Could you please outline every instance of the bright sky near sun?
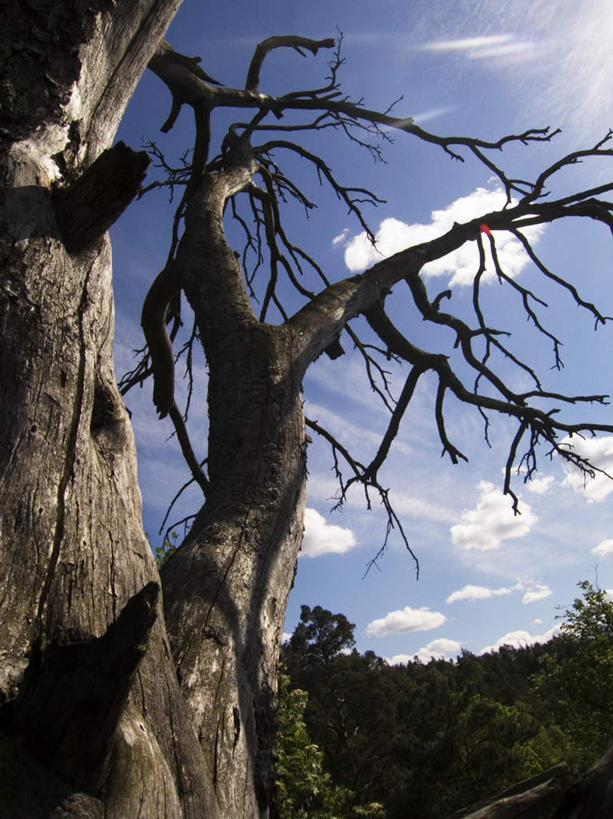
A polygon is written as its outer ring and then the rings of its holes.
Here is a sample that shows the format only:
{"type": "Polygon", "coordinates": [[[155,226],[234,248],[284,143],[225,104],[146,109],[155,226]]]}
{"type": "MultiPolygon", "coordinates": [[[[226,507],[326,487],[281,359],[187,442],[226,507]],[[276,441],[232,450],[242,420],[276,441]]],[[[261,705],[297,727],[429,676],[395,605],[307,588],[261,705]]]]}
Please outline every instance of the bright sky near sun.
{"type": "MultiPolygon", "coordinates": [[[[488,449],[479,413],[450,400],[447,406],[447,433],[470,460],[455,466],[443,459],[433,417],[434,381],[421,381],[386,467],[380,474],[422,568],[417,581],[412,559],[394,533],[379,566],[362,575],[385,535],[385,515],[375,501],[369,512],[359,491],[350,495],[342,511],[330,514],[336,487],[329,449],[317,440],[309,448],[308,505],[304,543],[284,630],[291,634],[303,603],[344,613],[356,626],[357,647],[398,662],[417,656],[454,658],[463,647],[475,653],[506,643],[517,645],[550,638],[556,627],[556,615],[576,597],[576,582],[586,578],[613,589],[612,481],[601,475],[588,482],[542,452],[538,476],[530,483],[515,480],[522,515],[513,515],[509,498],[502,495],[502,470],[514,427],[493,418],[488,449]]],[[[479,136],[488,139],[547,125],[563,129],[550,145],[514,146],[494,158],[514,175],[529,179],[569,151],[593,146],[613,125],[613,18],[610,0],[321,0],[306,2],[236,0],[231,3],[185,0],[167,38],[182,53],[202,56],[204,70],[226,84],[241,86],[255,43],[271,34],[292,33],[321,38],[344,31],[342,82],[348,94],[382,110],[403,95],[394,110],[437,134],[479,136]]],[[[402,133],[385,150],[386,166],[334,139],[308,137],[312,148],[321,150],[343,183],[368,187],[387,202],[366,214],[377,237],[376,251],[336,200],[324,196],[318,213],[304,223],[290,216],[291,229],[317,257],[331,279],[339,279],[409,245],[441,234],[455,221],[465,221],[504,203],[487,169],[470,160],[462,164],[402,133]]],[[[519,305],[492,278],[485,294],[491,325],[515,331],[513,349],[533,361],[552,391],[586,394],[613,393],[611,328],[593,330],[593,323],[565,294],[544,290],[549,307],[542,317],[563,339],[564,371],[553,371],[551,346],[528,326],[519,305]]],[[[146,289],[165,262],[172,214],[165,194],[154,193],[134,204],[113,230],[116,292],[116,358],[118,375],[132,366],[131,350],[142,346],[138,317],[146,289]]],[[[387,417],[347,339],[343,358],[318,360],[304,381],[305,412],[328,428],[365,464],[373,457],[387,417]]],[[[149,384],[126,395],[137,439],[145,528],[155,546],[168,502],[189,478],[167,423],[156,420],[149,384]]],[[[532,229],[531,242],[549,268],[574,280],[587,301],[596,301],[605,315],[613,315],[613,242],[602,227],[569,224],[532,229]]],[[[153,138],[173,158],[190,148],[191,122],[186,110],[168,137],[158,133],[170,107],[167,91],[150,71],[143,79],[118,135],[134,148],[153,138]]],[[[476,243],[422,271],[430,294],[453,288],[448,310],[470,307],[470,280],[476,269],[476,243]]],[[[277,52],[267,60],[260,88],[271,93],[300,89],[326,74],[328,56],[309,57],[277,52]]],[[[450,353],[449,339],[423,326],[398,288],[392,312],[417,345],[450,353]]],[[[503,269],[529,286],[541,287],[540,280],[515,238],[495,235],[503,269]]],[[[592,187],[612,178],[613,161],[601,159],[573,167],[560,181],[559,191],[592,187]]],[[[202,407],[207,381],[202,369],[191,407],[190,431],[195,447],[204,452],[206,421],[202,407]]],[[[613,475],[613,436],[576,443],[613,475]]],[[[188,490],[172,512],[170,522],[197,511],[198,494],[188,490]]],[[[581,416],[611,424],[613,409],[582,408],[581,416]]],[[[297,170],[315,198],[321,193],[316,181],[297,170]]],[[[390,368],[396,396],[402,383],[400,371],[390,368]]]]}

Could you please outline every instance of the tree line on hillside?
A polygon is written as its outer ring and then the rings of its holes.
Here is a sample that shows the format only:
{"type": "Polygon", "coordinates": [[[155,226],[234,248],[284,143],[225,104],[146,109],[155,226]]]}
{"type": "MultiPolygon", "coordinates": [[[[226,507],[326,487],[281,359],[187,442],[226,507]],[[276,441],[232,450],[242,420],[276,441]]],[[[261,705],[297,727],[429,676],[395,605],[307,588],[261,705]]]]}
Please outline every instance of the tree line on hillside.
{"type": "Polygon", "coordinates": [[[613,705],[610,694],[613,686],[613,606],[604,592],[585,580],[579,584],[582,593],[562,616],[561,632],[549,642],[519,648],[508,646],[479,656],[463,650],[455,661],[433,659],[426,664],[417,660],[393,667],[370,650],[361,655],[354,647],[354,625],[342,614],[334,614],[319,606],[302,606],[300,621],[289,641],[283,645],[277,761],[277,783],[280,814],[285,819],[351,817],[399,819],[440,819],[565,760],[574,779],[582,775],[613,742],[613,705]]]}

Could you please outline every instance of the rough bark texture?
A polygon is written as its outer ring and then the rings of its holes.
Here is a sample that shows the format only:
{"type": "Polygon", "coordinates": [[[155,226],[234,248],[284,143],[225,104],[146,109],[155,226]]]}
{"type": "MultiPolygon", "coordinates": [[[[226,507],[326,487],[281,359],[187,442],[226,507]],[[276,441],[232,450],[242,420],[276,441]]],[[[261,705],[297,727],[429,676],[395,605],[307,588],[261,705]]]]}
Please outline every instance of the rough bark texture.
{"type": "Polygon", "coordinates": [[[543,819],[550,816],[559,805],[569,778],[569,768],[564,762],[529,779],[519,782],[496,796],[455,812],[447,819],[543,819]]]}
{"type": "Polygon", "coordinates": [[[187,541],[162,569],[166,617],[179,678],[200,740],[214,748],[214,784],[225,815],[250,816],[266,811],[272,799],[272,753],[278,653],[283,619],[302,535],[305,488],[305,435],[300,390],[303,374],[296,361],[292,331],[259,323],[245,293],[238,260],[226,241],[221,219],[226,198],[248,181],[253,170],[248,154],[226,173],[217,177],[205,176],[191,198],[177,260],[182,286],[195,312],[209,370],[209,418],[208,470],[210,485],[205,506],[194,523],[187,541]]]}
{"type": "Polygon", "coordinates": [[[72,185],[110,144],[130,94],[178,5],[175,0],[76,3],[67,1],[52,3],[3,3],[3,94],[0,328],[3,343],[0,378],[3,423],[0,427],[0,684],[3,730],[0,804],[3,816],[203,816],[217,813],[208,764],[191,728],[170,657],[160,609],[150,584],[159,580],[142,526],[132,433],[112,370],[112,334],[111,255],[104,222],[69,254],[60,237],[52,188],[72,185]],[[63,739],[74,758],[81,743],[82,767],[73,767],[57,746],[55,754],[47,739],[62,733],[62,721],[72,729],[63,739]],[[113,640],[117,649],[115,664],[108,649],[113,640]]]}
{"type": "Polygon", "coordinates": [[[200,303],[201,330],[215,375],[211,380],[210,497],[185,546],[166,569],[166,607],[172,638],[167,639],[156,582],[160,582],[142,526],[132,432],[112,371],[111,249],[104,232],[133,196],[146,166],[141,156],[120,146],[107,150],[131,92],[178,5],[178,0],[79,4],[40,2],[25,17],[18,3],[7,5],[3,93],[8,122],[1,135],[3,179],[0,319],[3,344],[0,378],[3,423],[0,428],[0,580],[1,812],[8,816],[252,817],[270,812],[277,648],[302,530],[305,472],[305,436],[299,389],[302,376],[292,352],[292,332],[259,326],[241,296],[240,271],[221,229],[221,211],[231,185],[241,185],[253,169],[239,166],[219,190],[195,197],[190,216],[197,229],[186,233],[182,284],[195,307],[200,303]],[[218,271],[218,292],[203,292],[198,273],[204,263],[218,271]],[[213,226],[206,248],[199,244],[203,219],[213,226]],[[228,340],[226,330],[238,319],[242,329],[228,340]],[[240,401],[234,385],[239,371],[243,382],[240,401]]]}
{"type": "Polygon", "coordinates": [[[603,756],[583,778],[566,792],[557,811],[554,815],[554,819],[607,819],[613,815],[613,745],[603,756]]]}

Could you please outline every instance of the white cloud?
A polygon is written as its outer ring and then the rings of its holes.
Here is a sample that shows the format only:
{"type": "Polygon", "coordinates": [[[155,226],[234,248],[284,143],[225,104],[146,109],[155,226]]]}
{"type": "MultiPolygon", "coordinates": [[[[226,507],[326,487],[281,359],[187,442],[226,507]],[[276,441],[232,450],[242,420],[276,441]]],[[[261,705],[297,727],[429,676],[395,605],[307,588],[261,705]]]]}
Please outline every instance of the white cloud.
{"type": "MultiPolygon", "coordinates": [[[[345,264],[352,272],[358,272],[408,247],[431,240],[447,232],[452,227],[454,222],[463,223],[490,212],[502,209],[505,203],[505,195],[500,188],[491,190],[479,187],[470,194],[459,198],[446,208],[432,212],[430,224],[407,224],[393,217],[382,220],[376,233],[376,247],[371,244],[365,232],[349,240],[345,249],[345,264]]],[[[459,249],[438,260],[426,264],[422,271],[424,276],[450,275],[450,284],[471,285],[478,267],[478,252],[476,242],[467,242],[459,249]]],[[[499,261],[506,274],[513,278],[518,275],[529,260],[520,242],[509,233],[498,231],[494,234],[499,261]]],[[[486,241],[486,271],[482,281],[495,281],[495,272],[486,241]]],[[[525,234],[534,246],[542,232],[543,226],[535,226],[526,229],[525,234]]]]}
{"type": "Polygon", "coordinates": [[[566,476],[562,484],[571,487],[574,491],[583,493],[588,503],[601,502],[613,491],[613,480],[607,475],[613,475],[613,436],[603,436],[591,438],[582,438],[576,435],[559,442],[564,446],[571,449],[582,458],[587,458],[593,465],[607,473],[596,472],[594,478],[590,478],[567,462],[562,461],[566,476]]]}
{"type": "Polygon", "coordinates": [[[472,601],[486,599],[509,594],[515,589],[511,587],[501,587],[496,589],[468,584],[461,589],[453,592],[447,597],[446,602],[448,604],[462,600],[468,600],[472,601]]]}
{"type": "Polygon", "coordinates": [[[543,583],[536,583],[533,587],[524,593],[522,600],[522,604],[529,604],[544,599],[553,593],[549,586],[543,583]]]}
{"type": "Polygon", "coordinates": [[[457,641],[446,638],[438,638],[420,649],[414,654],[398,654],[385,659],[389,665],[402,665],[407,664],[416,660],[427,663],[432,659],[441,659],[450,654],[457,654],[461,648],[461,644],[457,641]]]}
{"type": "Polygon", "coordinates": [[[528,533],[538,520],[529,505],[524,502],[520,505],[521,514],[514,514],[510,501],[494,484],[482,480],[478,485],[481,494],[475,509],[462,511],[461,521],[450,529],[453,544],[462,549],[487,551],[499,548],[503,540],[522,537],[528,533]]]}
{"type": "Polygon", "coordinates": [[[591,549],[591,553],[604,557],[607,557],[613,555],[613,539],[606,539],[601,541],[597,546],[591,549]]]}
{"type": "Polygon", "coordinates": [[[398,654],[388,658],[384,658],[389,665],[405,665],[409,663],[414,661],[416,655],[404,654],[398,654]]]}
{"type": "Polygon", "coordinates": [[[538,495],[546,494],[552,486],[555,480],[553,476],[540,476],[542,477],[533,478],[529,480],[524,484],[527,490],[538,495]]]}
{"type": "Polygon", "coordinates": [[[557,624],[543,634],[539,635],[533,635],[524,630],[519,630],[510,632],[504,635],[493,645],[484,648],[478,653],[483,654],[495,651],[505,645],[508,645],[517,648],[528,646],[537,643],[549,642],[560,630],[560,625],[557,624]]]}
{"type": "Polygon", "coordinates": [[[521,603],[526,604],[538,601],[550,596],[553,592],[547,585],[541,582],[534,582],[526,583],[519,581],[511,587],[500,587],[495,589],[487,587],[472,585],[466,585],[462,589],[455,591],[447,597],[446,603],[449,604],[462,600],[481,600],[509,594],[515,591],[524,591],[521,603]]]}
{"type": "Polygon", "coordinates": [[[421,648],[417,653],[418,659],[426,663],[433,659],[442,659],[447,655],[456,653],[461,649],[461,644],[457,641],[446,638],[440,638],[430,642],[426,646],[421,648]]]}
{"type": "Polygon", "coordinates": [[[430,630],[437,628],[444,624],[446,617],[441,613],[425,608],[414,609],[408,606],[401,610],[395,610],[390,612],[382,618],[376,619],[369,623],[367,627],[367,633],[377,637],[382,637],[388,634],[430,630]]]}
{"type": "Polygon", "coordinates": [[[282,631],[282,635],[281,642],[283,643],[287,642],[291,639],[292,635],[291,633],[283,632],[282,631]]]}
{"type": "Polygon", "coordinates": [[[352,530],[328,523],[324,516],[313,509],[307,508],[305,512],[305,531],[302,543],[301,556],[314,557],[329,553],[343,554],[356,545],[356,540],[352,530]]]}

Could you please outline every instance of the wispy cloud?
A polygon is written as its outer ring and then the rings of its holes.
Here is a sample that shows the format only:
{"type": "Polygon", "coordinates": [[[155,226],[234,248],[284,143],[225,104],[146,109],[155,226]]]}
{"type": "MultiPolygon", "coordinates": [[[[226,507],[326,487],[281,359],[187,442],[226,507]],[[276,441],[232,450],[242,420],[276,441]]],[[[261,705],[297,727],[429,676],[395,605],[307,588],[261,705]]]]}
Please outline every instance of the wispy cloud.
{"type": "Polygon", "coordinates": [[[489,59],[493,58],[500,59],[512,57],[524,59],[533,55],[536,49],[536,45],[530,41],[522,41],[518,42],[513,42],[476,49],[468,54],[469,59],[489,59]]]}
{"type": "MultiPolygon", "coordinates": [[[[385,416],[387,413],[380,399],[369,387],[362,361],[349,352],[341,366],[335,361],[330,360],[327,356],[319,359],[307,374],[306,379],[308,384],[315,384],[318,388],[322,387],[328,392],[333,393],[343,399],[344,403],[343,411],[346,411],[347,396],[354,403],[385,416]],[[364,389],[356,389],[356,384],[364,385],[364,389]]],[[[307,414],[314,418],[313,413],[321,409],[321,405],[309,404],[305,410],[307,414]]]]}
{"type": "Polygon", "coordinates": [[[538,48],[532,40],[520,38],[512,34],[500,34],[492,35],[432,41],[423,46],[423,50],[433,53],[458,53],[472,60],[501,59],[512,57],[525,59],[533,55],[538,48]]]}
{"type": "Polygon", "coordinates": [[[307,417],[318,423],[338,438],[340,442],[350,447],[356,447],[360,450],[367,446],[371,447],[376,451],[380,441],[380,436],[373,430],[350,423],[346,418],[318,403],[307,401],[305,405],[305,413],[307,417]]]}
{"type": "Polygon", "coordinates": [[[346,228],[339,234],[332,239],[332,246],[336,246],[345,242],[350,232],[348,228],[346,228]]]}
{"type": "MultiPolygon", "coordinates": [[[[493,211],[502,209],[507,198],[500,188],[490,189],[478,187],[471,194],[457,199],[446,208],[432,211],[430,224],[408,224],[392,217],[382,220],[375,235],[376,242],[374,247],[364,232],[345,240],[345,265],[353,272],[358,272],[377,262],[411,246],[434,239],[450,230],[455,222],[464,223],[493,211]]],[[[449,276],[451,285],[472,285],[478,266],[478,252],[476,243],[470,242],[441,259],[426,264],[423,269],[423,276],[449,276]]],[[[516,277],[529,261],[521,243],[509,233],[496,232],[495,237],[497,253],[501,267],[512,278],[516,277]]],[[[495,267],[486,248],[486,268],[483,281],[490,282],[495,281],[495,267]]],[[[543,233],[542,225],[526,228],[525,234],[533,246],[543,233]]]]}
{"type": "Polygon", "coordinates": [[[454,521],[454,514],[447,508],[431,502],[423,498],[415,497],[400,493],[394,493],[391,500],[397,513],[404,517],[429,520],[436,522],[454,521]]]}
{"type": "Polygon", "coordinates": [[[412,118],[416,124],[422,125],[447,114],[455,109],[451,106],[447,106],[445,107],[433,108],[416,114],[412,118]]]}
{"type": "Polygon", "coordinates": [[[534,108],[555,119],[555,124],[573,128],[589,137],[598,136],[610,126],[610,108],[604,101],[613,98],[613,53],[611,46],[613,35],[613,18],[610,0],[584,0],[580,3],[570,0],[559,0],[555,3],[545,0],[537,0],[522,10],[522,27],[550,40],[553,48],[541,65],[542,77],[539,94],[534,94],[534,77],[524,77],[524,92],[529,88],[534,108]]]}
{"type": "Polygon", "coordinates": [[[479,550],[484,551],[498,549],[503,540],[517,538],[527,535],[538,520],[528,503],[522,503],[521,515],[515,515],[508,498],[504,496],[498,487],[488,481],[481,481],[478,485],[480,496],[477,506],[473,509],[462,511],[461,522],[450,528],[453,545],[465,550],[479,550]]]}
{"type": "MultiPolygon", "coordinates": [[[[604,101],[613,99],[613,18],[610,0],[531,0],[530,3],[496,3],[496,24],[502,34],[449,38],[443,32],[441,38],[426,43],[422,50],[441,57],[479,61],[501,74],[510,94],[516,98],[522,122],[536,117],[543,122],[562,127],[566,134],[594,139],[605,133],[610,124],[610,108],[604,101]],[[513,71],[509,73],[509,63],[513,63],[513,71]]],[[[473,31],[483,24],[481,4],[473,4],[472,18],[469,11],[464,17],[463,31],[473,31]]]]}
{"type": "Polygon", "coordinates": [[[494,589],[486,587],[468,584],[461,589],[453,592],[446,598],[446,603],[450,604],[458,601],[467,600],[471,601],[488,599],[494,597],[511,594],[515,589],[515,587],[501,587],[494,589]]]}
{"type": "Polygon", "coordinates": [[[382,618],[376,619],[369,623],[366,630],[369,635],[381,637],[391,634],[431,630],[439,627],[446,622],[446,617],[440,612],[432,611],[428,608],[415,609],[408,606],[400,610],[391,611],[382,618]]]}
{"type": "Polygon", "coordinates": [[[300,555],[312,558],[331,553],[342,554],[348,551],[356,545],[356,538],[351,530],[328,522],[325,517],[312,508],[307,508],[305,514],[305,530],[300,555]]]}
{"type": "Polygon", "coordinates": [[[509,34],[502,34],[500,35],[492,35],[433,41],[424,45],[423,49],[431,52],[454,51],[473,51],[509,43],[514,38],[509,34]]]}

